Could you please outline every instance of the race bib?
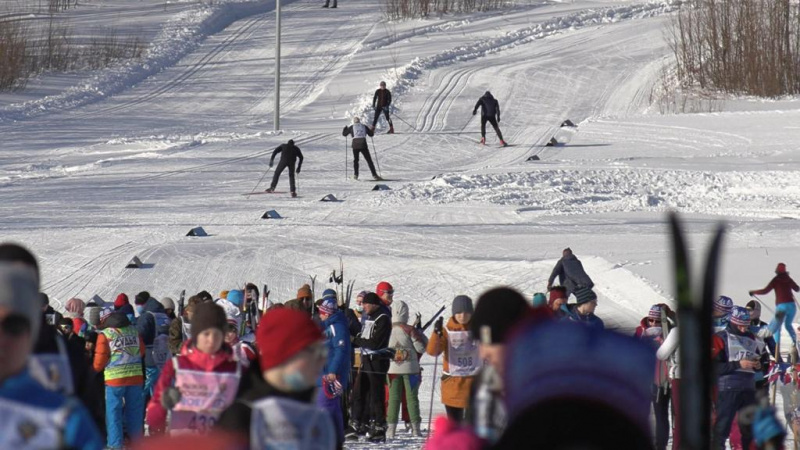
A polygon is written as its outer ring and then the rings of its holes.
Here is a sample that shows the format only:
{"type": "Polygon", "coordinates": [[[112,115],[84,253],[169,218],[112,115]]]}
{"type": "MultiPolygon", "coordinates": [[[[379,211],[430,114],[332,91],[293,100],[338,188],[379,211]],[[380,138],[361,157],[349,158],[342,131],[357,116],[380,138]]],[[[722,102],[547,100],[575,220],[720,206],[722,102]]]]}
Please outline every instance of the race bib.
{"type": "Polygon", "coordinates": [[[368,320],[363,323],[361,334],[361,337],[365,339],[370,339],[375,325],[375,321],[371,320],[368,320]]]}
{"type": "Polygon", "coordinates": [[[8,449],[12,448],[27,449],[62,448],[61,438],[68,412],[66,408],[51,410],[36,407],[22,403],[0,398],[0,416],[4,420],[0,420],[0,448],[8,449]]]}
{"type": "Polygon", "coordinates": [[[260,449],[273,450],[328,450],[336,447],[336,434],[329,414],[313,405],[302,403],[289,399],[271,397],[259,401],[252,406],[252,414],[250,434],[251,443],[258,443],[260,449]]]}
{"type": "Polygon", "coordinates": [[[367,135],[366,127],[362,124],[354,124],[353,127],[353,134],[354,138],[365,138],[367,135]]]}
{"type": "Polygon", "coordinates": [[[152,356],[154,362],[157,367],[162,367],[170,357],[170,352],[168,346],[168,336],[164,335],[159,335],[154,339],[152,348],[150,349],[152,356]]]}
{"type": "Polygon", "coordinates": [[[209,412],[220,413],[234,401],[239,384],[240,372],[228,373],[209,372],[186,370],[177,370],[175,380],[175,387],[181,391],[181,401],[175,406],[174,411],[209,412]]]}
{"type": "MultiPolygon", "coordinates": [[[[753,339],[743,336],[739,336],[729,333],[728,334],[728,344],[729,360],[730,362],[746,360],[755,360],[758,356],[758,343],[753,339]]],[[[754,373],[754,370],[741,368],[738,371],[750,373],[754,373]]]]}
{"type": "Polygon", "coordinates": [[[448,331],[448,357],[449,375],[456,376],[473,376],[477,374],[482,364],[479,357],[477,342],[470,337],[470,333],[466,331],[448,331]]]}
{"type": "Polygon", "coordinates": [[[182,411],[171,411],[170,416],[170,435],[195,434],[206,434],[216,425],[219,414],[182,411]]]}

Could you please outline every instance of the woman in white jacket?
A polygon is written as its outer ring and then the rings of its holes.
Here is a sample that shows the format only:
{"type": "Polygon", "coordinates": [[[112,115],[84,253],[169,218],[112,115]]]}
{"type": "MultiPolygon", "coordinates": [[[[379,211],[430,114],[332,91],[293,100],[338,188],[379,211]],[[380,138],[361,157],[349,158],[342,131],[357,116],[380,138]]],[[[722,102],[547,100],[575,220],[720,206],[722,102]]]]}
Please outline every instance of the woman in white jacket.
{"type": "Polygon", "coordinates": [[[392,320],[392,330],[388,346],[395,351],[395,356],[391,363],[388,371],[389,385],[389,400],[387,414],[387,438],[393,439],[397,426],[401,399],[401,391],[405,391],[406,399],[413,436],[422,437],[420,429],[421,420],[418,396],[419,383],[412,383],[411,375],[420,374],[419,356],[424,352],[427,345],[427,339],[421,331],[407,324],[409,313],[407,304],[402,301],[395,301],[392,306],[393,313],[392,320]]]}

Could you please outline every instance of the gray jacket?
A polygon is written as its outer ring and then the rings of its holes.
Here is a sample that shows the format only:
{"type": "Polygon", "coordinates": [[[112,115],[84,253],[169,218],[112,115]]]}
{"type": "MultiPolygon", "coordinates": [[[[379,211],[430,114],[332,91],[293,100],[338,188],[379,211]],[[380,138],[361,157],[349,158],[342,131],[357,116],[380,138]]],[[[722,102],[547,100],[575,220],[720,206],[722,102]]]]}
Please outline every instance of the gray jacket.
{"type": "Polygon", "coordinates": [[[389,342],[389,347],[395,350],[395,357],[390,363],[388,374],[420,374],[419,358],[418,354],[422,354],[425,350],[428,340],[421,331],[407,324],[409,316],[409,312],[407,304],[402,301],[395,301],[392,305],[392,330],[389,342]]]}

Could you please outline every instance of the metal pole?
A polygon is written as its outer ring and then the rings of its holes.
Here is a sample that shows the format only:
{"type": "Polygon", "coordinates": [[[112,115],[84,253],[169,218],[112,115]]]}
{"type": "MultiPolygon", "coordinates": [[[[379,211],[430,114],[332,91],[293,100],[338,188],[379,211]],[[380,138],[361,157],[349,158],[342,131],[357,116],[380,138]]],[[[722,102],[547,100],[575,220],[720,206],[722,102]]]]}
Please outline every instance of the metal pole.
{"type": "Polygon", "coordinates": [[[438,360],[439,356],[438,353],[435,357],[432,386],[431,391],[431,398],[429,410],[428,427],[428,436],[430,437],[431,433],[432,413],[433,404],[436,382],[436,375],[438,364],[438,360]]]}
{"type": "Polygon", "coordinates": [[[281,13],[280,0],[276,0],[276,53],[275,60],[276,58],[275,67],[275,97],[274,120],[274,130],[279,132],[280,128],[280,70],[281,48],[281,13]]]}

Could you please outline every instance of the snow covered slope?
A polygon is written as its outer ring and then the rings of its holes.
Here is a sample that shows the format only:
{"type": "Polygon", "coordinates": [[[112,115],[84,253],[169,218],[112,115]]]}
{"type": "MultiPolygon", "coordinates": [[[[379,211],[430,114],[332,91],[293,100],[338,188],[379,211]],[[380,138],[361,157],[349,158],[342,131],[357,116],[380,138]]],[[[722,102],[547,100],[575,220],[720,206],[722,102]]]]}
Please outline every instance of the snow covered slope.
{"type": "MultiPolygon", "coordinates": [[[[393,23],[384,22],[377,1],[340,2],[338,10],[321,9],[318,1],[283,2],[282,132],[273,132],[274,60],[274,2],[179,3],[171,16],[148,2],[131,4],[153,37],[146,61],[95,73],[41,77],[27,93],[0,94],[0,226],[4,240],[17,240],[31,247],[42,260],[45,291],[57,300],[149,290],[156,296],[236,287],[247,281],[268,282],[276,300],[290,299],[311,273],[324,280],[342,256],[358,291],[385,279],[393,283],[399,298],[426,317],[461,292],[477,297],[485,288],[500,284],[516,286],[528,296],[543,289],[562,248],[571,246],[596,282],[600,301],[597,313],[612,327],[630,331],[653,303],[671,301],[672,285],[664,211],[677,208],[688,219],[693,251],[699,255],[714,223],[725,218],[729,226],[720,290],[744,305],[748,290],[765,286],[777,262],[798,267],[800,102],[739,99],[720,103],[716,113],[659,116],[650,99],[662,66],[670,59],[662,28],[673,7],[669,2],[591,1],[521,3],[505,11],[393,23]],[[364,114],[381,79],[393,90],[397,135],[378,134],[371,143],[391,191],[372,192],[373,182],[346,180],[345,169],[352,175],[352,154],[340,132],[353,114],[364,114]],[[242,195],[267,186],[271,173],[261,183],[272,149],[291,137],[305,153],[298,200],[284,195],[242,195]],[[512,146],[500,150],[492,130],[486,147],[479,146],[479,121],[471,115],[475,101],[488,89],[499,99],[502,110],[501,128],[512,146]],[[561,121],[570,118],[581,130],[567,146],[544,147],[561,121]],[[194,226],[204,226],[211,236],[198,239],[184,236],[194,226]],[[142,270],[123,268],[135,254],[147,264],[142,270]],[[260,220],[267,209],[277,209],[284,219],[260,220]],[[330,192],[343,202],[318,202],[330,192]]],[[[433,360],[426,358],[421,398],[428,404],[433,360]]],[[[277,190],[289,190],[285,173],[277,190]]]]}

